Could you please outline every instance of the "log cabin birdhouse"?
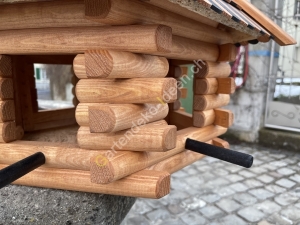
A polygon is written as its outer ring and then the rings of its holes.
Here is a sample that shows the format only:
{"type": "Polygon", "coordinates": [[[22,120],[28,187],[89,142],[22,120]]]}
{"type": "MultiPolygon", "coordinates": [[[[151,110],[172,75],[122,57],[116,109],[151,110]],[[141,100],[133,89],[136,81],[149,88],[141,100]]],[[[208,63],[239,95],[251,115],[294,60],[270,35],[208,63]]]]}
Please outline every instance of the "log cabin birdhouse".
{"type": "MultiPolygon", "coordinates": [[[[171,0],[55,0],[51,1],[27,0],[15,0],[0,4],[0,106],[0,170],[21,160],[34,160],[29,156],[46,157],[32,168],[40,167],[14,181],[15,184],[31,186],[118,195],[152,198],[160,198],[170,193],[170,174],[202,158],[204,155],[186,149],[186,140],[191,139],[214,146],[228,148],[228,143],[217,138],[226,132],[233,122],[233,113],[221,108],[229,103],[230,96],[235,90],[234,80],[229,77],[231,70],[229,63],[235,60],[238,46],[250,43],[268,42],[272,39],[282,46],[295,44],[295,40],[246,0],[201,0],[193,1],[171,0]],[[39,110],[38,106],[33,64],[68,64],[73,66],[74,75],[73,79],[74,107],[56,110],[39,110]],[[187,92],[180,87],[178,80],[187,73],[182,65],[195,64],[194,77],[193,115],[188,114],[180,108],[179,98],[187,92]],[[72,135],[75,141],[67,143],[44,142],[39,139],[28,141],[25,136],[33,133],[40,137],[44,135],[58,135],[69,126],[73,126],[75,130],[72,135]],[[39,156],[34,154],[40,152],[39,156]]],[[[20,168],[13,172],[20,174],[20,168]]]]}

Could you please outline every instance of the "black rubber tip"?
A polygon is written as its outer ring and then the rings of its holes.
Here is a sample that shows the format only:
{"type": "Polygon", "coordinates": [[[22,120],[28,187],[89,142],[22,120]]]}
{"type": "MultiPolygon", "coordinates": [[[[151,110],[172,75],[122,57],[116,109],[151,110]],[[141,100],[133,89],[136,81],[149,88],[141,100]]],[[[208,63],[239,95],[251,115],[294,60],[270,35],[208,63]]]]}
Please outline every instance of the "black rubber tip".
{"type": "Polygon", "coordinates": [[[255,45],[259,43],[260,42],[256,39],[248,41],[248,43],[255,45]]]}
{"type": "Polygon", "coordinates": [[[247,168],[250,168],[253,164],[253,156],[243,153],[223,148],[208,144],[187,138],[185,148],[192,151],[206,155],[212,157],[231,163],[247,168]]]}
{"type": "Polygon", "coordinates": [[[45,157],[43,153],[39,152],[32,155],[9,166],[1,170],[0,171],[0,189],[10,184],[16,180],[30,172],[44,164],[45,164],[45,157]]]}

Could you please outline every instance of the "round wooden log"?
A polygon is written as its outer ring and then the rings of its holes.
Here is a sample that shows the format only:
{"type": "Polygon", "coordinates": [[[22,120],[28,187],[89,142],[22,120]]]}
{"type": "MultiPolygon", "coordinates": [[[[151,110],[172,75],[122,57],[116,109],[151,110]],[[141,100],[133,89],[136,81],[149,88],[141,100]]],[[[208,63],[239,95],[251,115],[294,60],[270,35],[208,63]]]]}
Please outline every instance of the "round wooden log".
{"type": "Polygon", "coordinates": [[[199,127],[199,128],[208,126],[214,123],[215,119],[215,113],[213,109],[212,110],[200,111],[194,111],[193,114],[193,124],[195,127],[199,127]]]}
{"type": "MultiPolygon", "coordinates": [[[[106,132],[114,132],[131,128],[132,126],[150,123],[156,121],[164,119],[168,115],[169,109],[168,104],[115,104],[103,105],[99,104],[97,105],[92,105],[88,107],[87,115],[89,123],[81,126],[89,126],[91,132],[99,133],[106,132]]],[[[79,105],[85,105],[84,104],[79,105]]]]}
{"type": "Polygon", "coordinates": [[[12,75],[12,62],[10,56],[0,55],[0,77],[11,77],[12,75]]]}
{"type": "Polygon", "coordinates": [[[230,96],[226,94],[219,94],[217,95],[195,95],[194,98],[194,110],[199,111],[203,111],[220,107],[227,105],[230,101],[230,96]]]}
{"type": "Polygon", "coordinates": [[[0,99],[2,100],[6,100],[13,99],[14,95],[13,82],[13,80],[9,78],[4,78],[0,79],[0,99]]]}
{"type": "Polygon", "coordinates": [[[3,122],[5,123],[0,123],[0,143],[7,143],[16,140],[16,126],[15,122],[3,122]]]}
{"type": "Polygon", "coordinates": [[[174,102],[177,98],[177,83],[175,79],[171,78],[155,78],[151,79],[143,78],[133,78],[131,79],[122,80],[104,79],[83,79],[79,81],[76,87],[76,95],[78,99],[81,103],[109,103],[113,104],[136,103],[167,103],[174,102]]]}
{"type": "Polygon", "coordinates": [[[83,54],[79,54],[74,58],[73,65],[73,69],[75,74],[79,79],[83,79],[87,78],[86,70],[85,65],[85,55],[83,54]]]}
{"type": "Polygon", "coordinates": [[[236,87],[235,82],[233,78],[206,78],[202,79],[195,79],[195,86],[194,90],[195,94],[203,95],[214,94],[231,94],[235,92],[236,87]]]}
{"type": "Polygon", "coordinates": [[[198,61],[195,66],[194,71],[195,71],[194,76],[197,78],[224,78],[229,76],[231,72],[231,69],[230,64],[223,62],[225,63],[219,63],[206,61],[202,62],[203,61],[198,61]]]}
{"type": "Polygon", "coordinates": [[[8,100],[6,101],[0,101],[0,122],[4,122],[11,121],[15,120],[15,110],[14,101],[12,100],[8,100]]]}

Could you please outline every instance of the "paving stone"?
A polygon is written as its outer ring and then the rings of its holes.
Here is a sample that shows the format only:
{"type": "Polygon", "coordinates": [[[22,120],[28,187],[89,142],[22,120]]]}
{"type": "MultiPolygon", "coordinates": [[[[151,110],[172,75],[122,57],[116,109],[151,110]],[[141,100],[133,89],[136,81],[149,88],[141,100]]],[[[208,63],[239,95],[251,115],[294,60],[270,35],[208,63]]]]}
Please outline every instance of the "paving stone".
{"type": "Polygon", "coordinates": [[[159,223],[156,224],[159,225],[176,225],[174,224],[179,225],[185,225],[185,224],[182,220],[178,218],[179,219],[169,218],[171,219],[163,220],[159,223]]]}
{"type": "Polygon", "coordinates": [[[279,173],[275,172],[277,171],[274,171],[270,172],[267,174],[277,179],[283,177],[283,175],[279,173]]]}
{"type": "Polygon", "coordinates": [[[288,193],[279,194],[281,195],[277,196],[274,198],[277,203],[281,205],[286,206],[292,204],[298,200],[298,197],[292,194],[287,192],[288,193]]]}
{"type": "Polygon", "coordinates": [[[292,221],[282,216],[277,213],[276,213],[272,215],[266,220],[269,222],[273,224],[284,225],[292,225],[293,223],[292,221]]]}
{"type": "Polygon", "coordinates": [[[193,163],[194,168],[195,166],[196,168],[207,164],[208,163],[203,160],[199,160],[193,163]]]}
{"type": "Polygon", "coordinates": [[[263,182],[264,183],[271,183],[274,179],[274,178],[265,174],[262,175],[256,178],[257,179],[263,182]]]}
{"type": "Polygon", "coordinates": [[[219,162],[221,160],[211,157],[205,157],[203,160],[207,162],[209,164],[216,162],[219,162]]]}
{"type": "Polygon", "coordinates": [[[274,161],[274,158],[268,155],[269,156],[265,156],[258,158],[263,161],[268,162],[274,161]]]}
{"type": "Polygon", "coordinates": [[[273,161],[275,162],[270,162],[269,164],[276,167],[282,167],[287,166],[287,163],[283,161],[273,161]]]}
{"type": "Polygon", "coordinates": [[[255,188],[263,186],[263,182],[262,184],[260,181],[253,179],[249,179],[245,181],[242,182],[245,184],[250,188],[255,188]]]}
{"type": "Polygon", "coordinates": [[[198,174],[199,174],[199,171],[196,169],[192,167],[190,167],[184,171],[186,172],[186,173],[191,175],[198,174]]]}
{"type": "Polygon", "coordinates": [[[249,193],[256,197],[257,199],[264,200],[270,197],[274,196],[274,194],[273,193],[261,188],[257,188],[259,189],[254,189],[249,191],[249,193]]]}
{"type": "Polygon", "coordinates": [[[259,222],[257,225],[273,225],[271,224],[264,220],[264,221],[259,222]]]}
{"type": "Polygon", "coordinates": [[[269,200],[267,200],[265,201],[255,205],[256,209],[257,209],[265,213],[266,214],[272,214],[280,211],[281,210],[281,206],[280,206],[274,202],[269,200]]]}
{"type": "Polygon", "coordinates": [[[211,167],[207,165],[202,165],[204,166],[196,167],[197,170],[204,173],[204,172],[211,171],[211,167]]]}
{"type": "Polygon", "coordinates": [[[236,192],[243,192],[249,189],[248,188],[248,187],[242,183],[239,182],[231,185],[230,184],[230,188],[234,189],[236,192]]]}
{"type": "Polygon", "coordinates": [[[296,207],[300,209],[300,203],[296,203],[298,204],[295,204],[295,208],[296,207]]]}
{"type": "Polygon", "coordinates": [[[224,212],[222,211],[218,208],[214,206],[207,206],[201,209],[200,210],[200,211],[204,217],[208,218],[209,219],[215,219],[220,217],[224,215],[224,212]]]}
{"type": "Polygon", "coordinates": [[[295,221],[299,220],[300,218],[300,209],[299,209],[295,207],[291,206],[286,209],[282,210],[280,214],[284,217],[290,220],[295,221]]]}
{"type": "Polygon", "coordinates": [[[232,182],[234,182],[232,183],[236,182],[240,181],[244,179],[242,176],[236,174],[233,174],[226,176],[226,180],[227,179],[232,182]]]}
{"type": "Polygon", "coordinates": [[[299,174],[295,174],[295,175],[289,177],[289,179],[290,179],[298,183],[300,183],[300,175],[299,174]]]}
{"type": "Polygon", "coordinates": [[[195,211],[195,212],[188,213],[183,215],[180,217],[183,222],[188,225],[203,225],[207,224],[207,222],[205,218],[201,216],[199,212],[195,211]]]}
{"type": "MultiPolygon", "coordinates": [[[[147,201],[144,201],[140,199],[138,199],[133,206],[131,210],[136,213],[138,214],[142,214],[152,211],[154,207],[149,206],[146,202],[147,201]]],[[[156,203],[157,207],[161,207],[160,203],[158,202],[156,203]]]]}
{"type": "Polygon", "coordinates": [[[183,179],[175,179],[172,175],[171,178],[171,189],[173,189],[177,191],[184,191],[184,190],[189,188],[188,184],[185,182],[183,182],[183,179]]]}
{"type": "Polygon", "coordinates": [[[238,202],[245,206],[249,206],[255,204],[257,201],[257,199],[251,195],[247,193],[238,193],[234,195],[233,198],[238,202]]]}
{"type": "Polygon", "coordinates": [[[216,221],[209,224],[210,225],[245,225],[249,224],[247,223],[243,220],[237,216],[235,215],[228,215],[224,217],[219,219],[216,221]]]}
{"type": "Polygon", "coordinates": [[[234,212],[232,211],[238,210],[241,206],[240,204],[233,200],[225,198],[220,201],[216,203],[216,205],[226,212],[229,213],[234,212]]]}
{"type": "Polygon", "coordinates": [[[281,179],[275,182],[277,184],[281,186],[286,188],[290,188],[294,186],[296,183],[288,179],[282,178],[284,179],[281,179]]]}
{"type": "Polygon", "coordinates": [[[181,207],[186,209],[187,210],[196,210],[202,208],[206,206],[206,202],[201,199],[202,198],[197,197],[193,197],[193,198],[188,199],[184,201],[181,203],[181,207]]]}
{"type": "Polygon", "coordinates": [[[238,211],[238,215],[239,215],[243,218],[250,222],[255,223],[253,222],[257,222],[259,221],[265,217],[265,214],[262,212],[253,207],[248,207],[238,211]]]}
{"type": "Polygon", "coordinates": [[[275,170],[278,168],[276,166],[268,164],[264,164],[263,166],[262,164],[260,168],[265,169],[271,171],[275,170]]]}
{"type": "Polygon", "coordinates": [[[264,162],[258,159],[255,159],[253,163],[253,166],[258,166],[264,163],[264,162]]]}
{"type": "Polygon", "coordinates": [[[266,170],[268,169],[265,169],[261,167],[254,167],[248,170],[256,174],[260,175],[268,171],[266,170]]]}
{"type": "Polygon", "coordinates": [[[225,163],[222,161],[218,162],[215,162],[213,165],[215,168],[224,167],[225,163]]]}
{"type": "Polygon", "coordinates": [[[294,157],[289,157],[287,158],[282,160],[283,162],[287,162],[285,163],[292,165],[290,164],[294,164],[298,161],[295,159],[292,158],[294,157]]]}
{"type": "Polygon", "coordinates": [[[204,177],[196,176],[190,176],[185,178],[184,177],[184,182],[189,185],[199,185],[199,186],[205,183],[204,179],[202,178],[204,177]]]}
{"type": "Polygon", "coordinates": [[[253,173],[246,170],[242,170],[244,171],[240,171],[239,174],[240,175],[241,175],[246,178],[251,178],[257,175],[253,173]]]}
{"type": "Polygon", "coordinates": [[[134,216],[129,218],[128,218],[124,224],[125,225],[150,225],[150,221],[145,218],[146,217],[140,216],[134,216]]]}
{"type": "Polygon", "coordinates": [[[229,196],[235,193],[236,192],[232,189],[228,187],[224,187],[220,188],[213,191],[218,194],[222,197],[224,197],[229,196]]]}
{"type": "Polygon", "coordinates": [[[220,168],[213,170],[213,173],[218,176],[224,176],[229,174],[229,172],[227,170],[220,168]]]}
{"type": "Polygon", "coordinates": [[[273,184],[269,185],[264,187],[269,191],[274,192],[272,193],[279,194],[285,192],[287,189],[284,188],[273,184]]]}
{"type": "Polygon", "coordinates": [[[276,171],[281,174],[286,176],[289,175],[296,173],[295,172],[295,171],[288,168],[282,168],[276,171]]]}
{"type": "Polygon", "coordinates": [[[215,175],[213,173],[209,172],[204,172],[206,173],[203,173],[200,175],[201,177],[205,182],[210,181],[214,179],[215,179],[215,175]]]}
{"type": "Polygon", "coordinates": [[[200,198],[204,200],[205,202],[209,203],[213,203],[219,200],[221,199],[219,198],[221,198],[219,194],[214,193],[210,193],[210,194],[201,195],[200,198]]]}
{"type": "Polygon", "coordinates": [[[171,205],[167,205],[169,206],[167,207],[170,212],[175,215],[181,214],[181,213],[185,212],[185,208],[183,208],[181,204],[169,204],[171,205]]]}
{"type": "MultiPolygon", "coordinates": [[[[170,194],[163,198],[169,203],[167,204],[176,204],[180,203],[184,200],[190,197],[190,195],[183,191],[182,191],[174,190],[176,191],[171,191],[170,194]]],[[[146,202],[152,207],[155,208],[156,203],[157,205],[157,200],[150,200],[146,202]]]]}
{"type": "Polygon", "coordinates": [[[147,218],[151,221],[156,221],[160,219],[164,220],[170,217],[170,213],[168,211],[165,207],[160,207],[160,208],[146,214],[147,218]]]}
{"type": "Polygon", "coordinates": [[[286,155],[282,154],[271,154],[273,153],[269,154],[270,156],[277,159],[281,159],[286,157],[286,155]]]}
{"type": "Polygon", "coordinates": [[[172,174],[172,177],[177,178],[182,178],[187,176],[187,173],[182,170],[180,170],[172,174]]]}
{"type": "Polygon", "coordinates": [[[300,187],[298,187],[295,189],[288,192],[293,195],[298,197],[299,199],[300,197],[300,187]]]}
{"type": "Polygon", "coordinates": [[[231,173],[235,173],[243,169],[242,168],[242,167],[230,164],[226,164],[226,165],[227,166],[223,167],[231,173]]]}

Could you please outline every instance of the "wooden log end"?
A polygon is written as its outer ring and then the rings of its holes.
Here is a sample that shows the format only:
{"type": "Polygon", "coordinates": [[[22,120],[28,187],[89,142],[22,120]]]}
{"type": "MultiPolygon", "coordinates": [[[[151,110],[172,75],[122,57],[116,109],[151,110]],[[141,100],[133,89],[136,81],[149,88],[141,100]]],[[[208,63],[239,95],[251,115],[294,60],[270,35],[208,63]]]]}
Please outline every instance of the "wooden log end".
{"type": "Polygon", "coordinates": [[[177,81],[173,78],[165,78],[163,85],[162,91],[163,89],[162,97],[163,95],[163,102],[167,103],[171,103],[176,101],[177,99],[178,94],[177,93],[177,81]]]}
{"type": "Polygon", "coordinates": [[[218,88],[217,93],[220,94],[233,94],[235,92],[236,88],[236,84],[234,79],[230,77],[231,78],[217,78],[218,88]]]}
{"type": "Polygon", "coordinates": [[[177,130],[176,126],[168,126],[168,128],[166,128],[163,134],[163,142],[162,144],[163,150],[170,150],[176,147],[177,134],[177,130]]]}
{"type": "Polygon", "coordinates": [[[165,172],[165,174],[160,177],[157,183],[156,190],[156,198],[158,199],[163,197],[170,193],[170,186],[171,188],[170,181],[170,177],[171,177],[169,173],[165,172]]]}
{"type": "Polygon", "coordinates": [[[219,46],[219,56],[217,61],[220,62],[232,62],[236,60],[237,52],[237,47],[233,44],[224,44],[219,46]]]}
{"type": "Polygon", "coordinates": [[[11,77],[12,75],[12,64],[11,57],[4,55],[0,55],[0,77],[11,77]]]}
{"type": "Polygon", "coordinates": [[[89,50],[85,52],[85,61],[87,77],[90,78],[104,78],[108,77],[111,73],[113,69],[113,59],[108,50],[89,50]]]}
{"type": "Polygon", "coordinates": [[[208,62],[205,62],[201,60],[202,61],[195,61],[194,64],[195,65],[194,72],[195,70],[194,75],[194,77],[197,78],[204,78],[208,76],[209,72],[209,66],[208,62]]]}
{"type": "Polygon", "coordinates": [[[91,158],[90,161],[90,167],[91,181],[92,183],[101,184],[105,184],[110,183],[114,181],[114,173],[113,168],[110,164],[108,157],[105,156],[100,154],[100,155],[91,158]]]}
{"type": "Polygon", "coordinates": [[[79,54],[74,58],[73,63],[73,69],[75,74],[77,78],[82,79],[88,78],[87,77],[87,75],[85,67],[85,58],[84,54],[79,54]]]}
{"type": "Polygon", "coordinates": [[[14,101],[12,100],[6,100],[8,101],[4,101],[0,102],[0,118],[1,122],[4,122],[11,121],[15,120],[15,110],[14,101]]]}
{"type": "Polygon", "coordinates": [[[215,120],[215,114],[213,110],[209,110],[207,111],[194,111],[193,114],[193,125],[200,128],[213,124],[215,120]]]}
{"type": "Polygon", "coordinates": [[[155,37],[156,39],[157,51],[162,52],[171,52],[172,46],[172,28],[167,26],[161,25],[160,24],[157,28],[155,37]]]}
{"type": "Polygon", "coordinates": [[[24,128],[23,130],[22,126],[17,126],[15,130],[15,136],[16,140],[21,140],[23,138],[24,134],[24,128]]]}
{"type": "Polygon", "coordinates": [[[100,19],[106,18],[110,11],[111,7],[111,0],[100,0],[102,1],[96,0],[84,0],[85,8],[85,15],[90,19],[91,19],[94,17],[96,17],[95,19],[99,18],[100,19]],[[92,17],[92,18],[90,18],[88,17],[92,17]]]}
{"type": "Polygon", "coordinates": [[[207,107],[208,103],[207,100],[204,95],[194,95],[194,101],[193,106],[194,110],[200,111],[204,111],[207,107]]]}
{"type": "Polygon", "coordinates": [[[3,78],[5,79],[0,79],[0,99],[3,100],[13,99],[14,95],[13,82],[13,80],[9,78],[3,78]]]}
{"type": "Polygon", "coordinates": [[[113,131],[116,123],[116,118],[114,112],[108,107],[101,107],[89,106],[89,112],[88,110],[89,116],[89,124],[91,133],[108,133],[113,131]]]}
{"type": "Polygon", "coordinates": [[[216,117],[214,123],[216,125],[221,126],[226,128],[230,128],[228,127],[232,126],[234,119],[234,114],[229,110],[223,109],[217,108],[219,109],[214,109],[216,117]]]}
{"type": "Polygon", "coordinates": [[[16,140],[16,126],[15,122],[7,122],[0,124],[1,129],[0,130],[0,142],[4,142],[6,143],[11,142],[15,140],[16,140]]]}

